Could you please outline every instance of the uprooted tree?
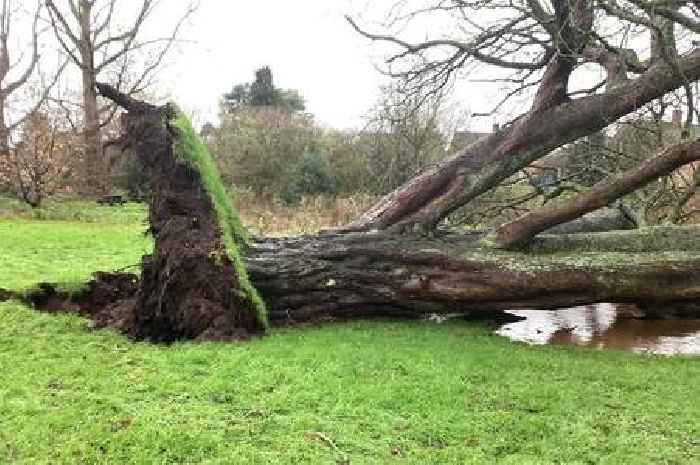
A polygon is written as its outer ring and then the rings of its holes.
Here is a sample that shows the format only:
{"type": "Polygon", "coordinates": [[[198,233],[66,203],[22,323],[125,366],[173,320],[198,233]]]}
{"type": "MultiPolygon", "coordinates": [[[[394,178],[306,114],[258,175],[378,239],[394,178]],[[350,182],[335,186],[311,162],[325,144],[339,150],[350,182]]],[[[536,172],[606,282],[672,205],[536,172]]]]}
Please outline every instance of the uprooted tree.
{"type": "MultiPolygon", "coordinates": [[[[387,196],[348,227],[353,230],[387,229],[396,230],[431,230],[445,217],[558,147],[601,130],[620,118],[677,89],[684,89],[688,106],[688,125],[694,116],[691,83],[700,78],[700,51],[690,42],[677,41],[674,26],[685,32],[699,32],[695,2],[655,2],[644,0],[594,2],[590,0],[554,0],[546,3],[532,0],[505,3],[493,0],[474,2],[453,0],[427,2],[422,7],[409,11],[396,10],[398,23],[437,14],[459,22],[460,31],[474,31],[472,37],[465,40],[441,37],[413,44],[395,35],[383,35],[366,32],[350,19],[351,25],[368,38],[394,45],[399,50],[388,59],[390,75],[404,79],[408,94],[426,86],[440,87],[447,84],[455,73],[475,62],[497,68],[496,73],[512,71],[513,75],[501,80],[514,83],[515,87],[508,95],[535,88],[531,109],[500,130],[424,171],[387,196]],[[607,75],[604,81],[591,83],[590,88],[570,91],[570,78],[586,64],[598,64],[607,75]],[[613,45],[635,33],[651,35],[651,46],[639,36],[630,40],[641,50],[613,45]],[[487,16],[489,26],[481,26],[470,19],[480,14],[487,16]],[[643,61],[639,57],[646,48],[652,53],[643,61]],[[689,49],[684,54],[679,51],[681,44],[689,49]]],[[[520,243],[538,232],[529,230],[513,243],[520,243]]],[[[571,218],[551,217],[552,226],[571,218]]]]}
{"type": "Polygon", "coordinates": [[[631,170],[600,181],[589,191],[536,211],[492,231],[458,232],[436,228],[443,218],[554,149],[598,130],[665,94],[681,88],[685,93],[689,126],[695,113],[690,83],[700,78],[700,51],[678,52],[672,24],[693,31],[699,30],[694,2],[665,2],[661,6],[642,0],[623,2],[594,2],[587,0],[554,0],[548,5],[532,0],[504,4],[491,0],[475,3],[454,0],[416,11],[406,17],[439,11],[464,19],[466,31],[472,9],[491,8],[503,18],[480,28],[470,42],[435,38],[415,45],[393,36],[369,34],[354,26],[367,37],[396,44],[401,50],[389,61],[412,60],[412,68],[399,72],[409,85],[438,84],[450,79],[449,75],[472,60],[518,72],[521,85],[538,86],[531,108],[512,123],[430,167],[393,192],[343,230],[298,238],[246,239],[203,145],[199,143],[183,117],[171,107],[158,108],[132,99],[105,85],[98,85],[100,92],[127,110],[125,138],[148,168],[153,184],[149,223],[155,239],[155,254],[143,258],[141,280],[104,275],[93,283],[81,306],[102,324],[116,326],[136,337],[165,341],[181,338],[232,338],[263,331],[268,321],[274,323],[354,316],[486,312],[518,308],[552,308],[592,302],[631,302],[657,313],[673,307],[696,311],[700,297],[700,248],[696,228],[665,228],[584,236],[537,236],[540,232],[606,205],[653,180],[700,157],[700,142],[685,139],[631,170]],[[612,19],[652,33],[651,56],[641,61],[631,49],[617,48],[601,25],[612,19]],[[607,71],[607,79],[579,98],[569,94],[569,78],[585,62],[596,62],[607,71]],[[453,51],[437,59],[429,54],[433,49],[453,51]]]}

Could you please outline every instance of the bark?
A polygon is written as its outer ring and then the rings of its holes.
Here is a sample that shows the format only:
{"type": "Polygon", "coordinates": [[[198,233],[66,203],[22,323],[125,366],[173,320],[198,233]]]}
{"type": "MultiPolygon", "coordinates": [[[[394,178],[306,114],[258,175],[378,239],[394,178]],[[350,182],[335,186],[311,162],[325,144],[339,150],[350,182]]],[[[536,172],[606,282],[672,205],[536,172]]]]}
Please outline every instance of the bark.
{"type": "Polygon", "coordinates": [[[104,194],[107,183],[106,180],[105,165],[102,153],[102,144],[100,128],[100,115],[98,106],[96,84],[96,71],[94,61],[94,48],[91,31],[92,2],[80,0],[79,18],[80,26],[79,51],[81,59],[81,71],[83,94],[84,137],[85,151],[85,172],[87,183],[92,194],[104,194]]]}
{"type": "Polygon", "coordinates": [[[547,206],[524,215],[518,219],[498,227],[492,239],[497,247],[507,249],[521,248],[537,234],[549,228],[575,219],[585,214],[611,204],[617,199],[638,189],[659,178],[667,175],[684,165],[700,159],[700,140],[675,145],[667,149],[659,155],[647,160],[636,168],[617,174],[598,183],[588,191],[563,202],[552,203],[547,206]]]}
{"type": "Polygon", "coordinates": [[[5,114],[6,102],[6,98],[2,95],[0,95],[0,157],[8,156],[9,148],[9,130],[7,126],[5,114]]]}
{"type": "Polygon", "coordinates": [[[97,96],[95,92],[95,79],[94,70],[82,69],[83,95],[83,111],[85,126],[83,135],[85,147],[85,177],[87,190],[92,194],[105,194],[106,182],[105,164],[102,154],[102,144],[100,128],[100,123],[97,96]]]}
{"type": "MultiPolygon", "coordinates": [[[[352,233],[255,240],[245,261],[249,276],[266,301],[271,325],[283,325],[314,321],[376,317],[420,318],[432,314],[494,317],[504,310],[527,309],[545,310],[603,302],[636,304],[652,317],[697,317],[700,313],[700,248],[697,228],[667,228],[661,231],[615,233],[600,241],[601,252],[581,256],[578,248],[568,249],[557,242],[566,236],[551,236],[558,253],[555,260],[547,253],[528,254],[487,250],[477,246],[486,234],[443,232],[431,239],[422,236],[385,233],[352,233]],[[655,236],[664,238],[665,259],[647,247],[648,243],[659,244],[655,236]],[[625,244],[625,253],[604,252],[617,249],[620,243],[625,244]],[[677,229],[679,240],[672,240],[677,229]]],[[[94,319],[97,327],[113,327],[133,337],[169,342],[179,339],[229,339],[250,333],[236,333],[236,320],[225,326],[229,332],[187,332],[173,322],[182,321],[182,315],[199,315],[202,308],[196,297],[231,282],[230,269],[208,270],[205,275],[175,273],[169,278],[162,267],[163,285],[150,295],[152,301],[143,300],[144,290],[149,288],[153,275],[152,259],[146,256],[144,280],[139,283],[135,275],[97,273],[86,294],[71,302],[60,299],[54,288],[42,284],[41,291],[27,297],[35,306],[49,310],[62,309],[79,312],[94,319]]],[[[17,298],[15,294],[0,290],[0,298],[17,298]]],[[[539,249],[552,249],[545,238],[539,249]]]]}
{"type": "Polygon", "coordinates": [[[286,321],[295,322],[331,318],[351,318],[371,316],[420,316],[431,313],[454,314],[486,314],[501,310],[530,308],[549,309],[598,302],[640,303],[662,308],[667,304],[668,311],[682,303],[691,303],[700,297],[700,258],[659,262],[653,254],[628,252],[612,264],[605,252],[585,263],[579,262],[575,251],[570,258],[557,262],[544,255],[529,256],[521,253],[493,253],[477,247],[484,233],[459,234],[446,233],[432,239],[410,235],[399,236],[386,233],[357,233],[348,234],[260,240],[250,251],[246,262],[250,277],[267,302],[271,321],[279,323],[286,321]]]}
{"type": "Polygon", "coordinates": [[[640,227],[637,223],[636,219],[627,207],[623,205],[617,205],[617,207],[602,208],[581,216],[574,220],[563,223],[543,231],[544,234],[570,234],[600,232],[605,232],[619,230],[628,230],[640,227]]]}
{"type": "MultiPolygon", "coordinates": [[[[662,62],[658,62],[637,79],[621,83],[603,94],[597,94],[539,109],[534,109],[503,129],[482,139],[424,171],[381,200],[358,219],[346,227],[349,232],[391,228],[395,230],[432,229],[447,215],[556,148],[602,129],[619,118],[663,95],[682,86],[685,81],[679,77],[678,70],[689,81],[700,79],[700,51],[696,51],[677,60],[677,70],[662,62]]],[[[556,92],[548,93],[541,91],[540,95],[556,95],[556,92]]]]}

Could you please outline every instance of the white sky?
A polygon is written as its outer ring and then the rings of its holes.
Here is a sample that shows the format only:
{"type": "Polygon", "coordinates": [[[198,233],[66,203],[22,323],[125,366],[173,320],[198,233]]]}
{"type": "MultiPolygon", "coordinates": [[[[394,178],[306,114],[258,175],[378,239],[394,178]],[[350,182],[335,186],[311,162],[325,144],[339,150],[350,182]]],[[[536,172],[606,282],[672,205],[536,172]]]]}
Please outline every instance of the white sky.
{"type": "MultiPolygon", "coordinates": [[[[277,87],[299,90],[306,100],[307,109],[320,124],[340,129],[363,127],[363,118],[377,101],[380,85],[389,81],[378,70],[390,49],[388,45],[371,41],[357,33],[345,20],[344,15],[349,14],[365,29],[382,33],[386,31],[380,24],[397,0],[199,0],[199,8],[180,31],[181,44],[167,58],[165,67],[158,72],[158,85],[154,95],[175,100],[193,117],[195,124],[217,121],[220,97],[235,85],[253,80],[255,70],[263,66],[271,66],[277,87]]],[[[504,96],[499,86],[462,80],[456,86],[454,99],[462,112],[487,112],[504,96]]],[[[161,0],[160,6],[143,26],[139,36],[143,40],[169,36],[192,0],[161,0]]],[[[429,16],[410,31],[402,30],[402,38],[408,31],[412,40],[418,41],[452,32],[445,29],[455,26],[429,16]]],[[[513,98],[500,116],[470,119],[465,125],[474,130],[489,130],[493,123],[504,123],[523,105],[513,98]]],[[[119,0],[117,18],[129,25],[142,2],[134,0],[119,0]]],[[[46,30],[42,62],[57,63],[56,43],[51,43],[52,31],[46,30]]],[[[71,64],[63,80],[77,96],[80,92],[80,82],[75,65],[71,64]]],[[[14,0],[25,12],[22,22],[27,30],[31,11],[38,0],[14,0]]],[[[494,68],[486,67],[471,77],[493,78],[494,68]]],[[[26,53],[28,33],[16,33],[18,44],[26,53]]],[[[61,9],[67,12],[67,0],[55,0],[61,9]]]]}
{"type": "MultiPolygon", "coordinates": [[[[344,13],[359,13],[358,0],[304,0],[298,1],[276,0],[201,0],[199,9],[181,36],[195,42],[183,46],[182,52],[173,54],[159,81],[182,106],[195,113],[203,120],[216,118],[218,98],[235,84],[253,81],[255,70],[264,65],[271,66],[277,87],[298,89],[306,99],[308,109],[323,124],[339,128],[359,126],[362,118],[377,98],[378,87],[385,78],[373,67],[381,61],[370,41],[358,35],[343,18],[344,13]]],[[[166,0],[173,5],[172,18],[163,17],[150,27],[169,29],[186,4],[186,0],[166,0]]]]}
{"type": "MultiPolygon", "coordinates": [[[[170,65],[161,73],[160,82],[183,107],[192,113],[197,123],[216,120],[219,98],[236,84],[253,81],[255,69],[266,65],[271,66],[277,87],[298,89],[306,99],[307,108],[321,124],[341,129],[362,127],[364,117],[379,97],[379,86],[388,80],[376,68],[382,66],[387,46],[367,39],[354,31],[343,17],[348,13],[367,29],[382,32],[380,23],[395,0],[200,0],[200,7],[181,36],[194,42],[183,46],[183,51],[170,57],[170,65]]],[[[479,112],[487,111],[502,98],[502,93],[496,86],[463,82],[456,87],[456,98],[463,109],[479,112]]],[[[148,27],[168,32],[190,0],[167,0],[172,17],[160,16],[157,23],[148,27]]],[[[470,120],[466,125],[475,130],[490,130],[492,123],[505,121],[508,116],[470,120]]],[[[443,32],[429,24],[419,34],[443,32]]]]}
{"type": "MultiPolygon", "coordinates": [[[[353,30],[343,17],[349,13],[366,29],[383,32],[378,24],[396,0],[199,0],[200,7],[181,31],[182,45],[167,60],[167,66],[159,72],[159,94],[174,99],[195,118],[195,123],[217,120],[219,98],[236,84],[253,81],[255,69],[268,65],[272,68],[277,87],[298,89],[306,100],[307,108],[321,124],[341,129],[362,126],[363,118],[377,100],[380,85],[388,80],[377,70],[387,49],[385,45],[373,43],[353,30]]],[[[475,112],[485,112],[502,99],[503,93],[497,86],[463,81],[457,85],[455,98],[463,108],[475,112]]],[[[141,35],[144,39],[168,36],[191,0],[162,0],[159,10],[147,22],[141,35]]],[[[474,130],[483,130],[509,119],[521,105],[516,99],[511,101],[502,116],[473,119],[467,125],[474,130]]],[[[422,40],[429,35],[440,35],[450,32],[445,30],[446,24],[437,19],[433,25],[430,18],[414,31],[413,40],[422,40]]],[[[121,0],[122,14],[131,18],[140,2],[133,0],[121,0]]],[[[581,81],[591,84],[598,73],[583,73],[581,81]]],[[[79,91],[79,81],[69,74],[68,83],[79,91]]],[[[17,0],[21,6],[32,4],[37,0],[17,0]]],[[[493,68],[485,68],[482,73],[494,73],[493,68]]],[[[44,53],[44,60],[57,59],[44,53]]],[[[57,0],[59,5],[67,0],[57,0]]]]}
{"type": "MultiPolygon", "coordinates": [[[[263,66],[271,66],[277,87],[299,90],[306,100],[307,109],[321,125],[340,129],[359,128],[378,98],[380,85],[389,81],[379,70],[388,51],[386,44],[372,42],[356,32],[343,17],[349,13],[365,29],[380,32],[385,31],[380,24],[396,0],[199,0],[199,8],[182,28],[180,45],[170,53],[163,68],[158,73],[155,97],[173,99],[193,116],[195,124],[217,121],[219,99],[235,85],[253,80],[255,70],[263,66]]],[[[192,0],[161,0],[160,6],[144,25],[139,35],[141,40],[168,37],[192,0]]],[[[39,0],[13,0],[19,11],[14,19],[12,57],[29,58],[31,16],[39,0]]],[[[502,96],[496,86],[462,83],[455,97],[463,110],[485,111],[502,96]]],[[[62,59],[50,28],[45,19],[41,53],[41,70],[50,73],[62,59]]],[[[61,97],[79,101],[80,79],[76,66],[70,62],[60,85],[61,97]]],[[[116,25],[131,24],[141,2],[136,0],[119,0],[116,25]]],[[[425,34],[443,34],[445,25],[438,20],[436,24],[420,24],[416,31],[420,36],[413,39],[422,40],[425,34]]],[[[469,127],[481,130],[490,128],[494,120],[485,118],[467,123],[469,127]]],[[[26,97],[18,95],[14,103],[18,109],[26,107],[26,97]]],[[[55,0],[63,12],[68,12],[67,0],[55,0]]],[[[24,67],[18,66],[14,72],[18,73],[24,67]]],[[[98,7],[105,4],[98,0],[98,7]]]]}

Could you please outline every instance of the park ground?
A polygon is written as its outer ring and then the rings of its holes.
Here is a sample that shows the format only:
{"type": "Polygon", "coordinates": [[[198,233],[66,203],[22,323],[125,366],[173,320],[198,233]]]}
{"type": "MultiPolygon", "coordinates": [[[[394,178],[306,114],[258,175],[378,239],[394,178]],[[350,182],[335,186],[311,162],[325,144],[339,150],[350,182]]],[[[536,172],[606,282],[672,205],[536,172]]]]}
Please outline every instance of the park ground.
{"type": "MultiPolygon", "coordinates": [[[[700,360],[566,347],[536,347],[507,341],[476,322],[362,321],[278,329],[262,339],[239,343],[181,343],[169,346],[134,343],[111,331],[94,331],[79,317],[39,313],[14,300],[0,304],[0,464],[631,464],[700,464],[700,404],[697,400],[700,360]]],[[[77,287],[96,270],[111,270],[135,265],[152,244],[145,234],[143,206],[97,207],[86,203],[51,204],[36,213],[0,199],[0,287],[20,292],[42,281],[77,287]]]]}

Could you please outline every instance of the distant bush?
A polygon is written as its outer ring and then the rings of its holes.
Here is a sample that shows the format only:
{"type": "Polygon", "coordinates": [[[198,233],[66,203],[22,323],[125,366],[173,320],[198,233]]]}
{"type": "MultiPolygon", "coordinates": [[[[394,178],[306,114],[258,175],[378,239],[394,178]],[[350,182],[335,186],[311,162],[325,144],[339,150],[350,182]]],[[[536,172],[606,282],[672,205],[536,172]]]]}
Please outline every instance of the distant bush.
{"type": "Polygon", "coordinates": [[[313,119],[305,115],[295,115],[279,109],[270,107],[260,108],[246,108],[239,110],[234,114],[223,115],[221,126],[214,131],[208,141],[210,149],[215,156],[224,181],[228,185],[249,188],[261,195],[270,194],[281,194],[289,183],[290,170],[300,162],[306,150],[314,147],[321,131],[314,124],[313,119]]]}
{"type": "Polygon", "coordinates": [[[288,184],[281,195],[282,199],[288,204],[296,204],[305,196],[330,195],[336,195],[338,188],[338,184],[336,179],[331,173],[331,168],[327,158],[317,153],[311,152],[307,152],[297,164],[292,171],[288,184]]]}
{"type": "Polygon", "coordinates": [[[136,155],[130,149],[122,153],[112,173],[112,184],[113,190],[127,193],[129,200],[139,201],[150,197],[150,179],[143,165],[136,155]]]}
{"type": "Polygon", "coordinates": [[[49,114],[36,110],[28,116],[21,128],[19,141],[7,153],[0,156],[0,184],[9,187],[17,198],[34,208],[40,207],[43,201],[59,191],[68,187],[74,174],[79,157],[75,148],[79,144],[74,133],[61,130],[60,126],[49,114]]]}

